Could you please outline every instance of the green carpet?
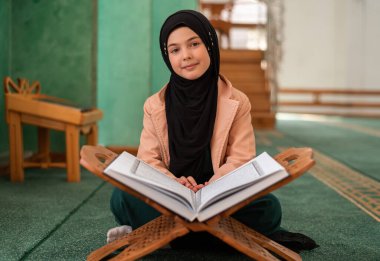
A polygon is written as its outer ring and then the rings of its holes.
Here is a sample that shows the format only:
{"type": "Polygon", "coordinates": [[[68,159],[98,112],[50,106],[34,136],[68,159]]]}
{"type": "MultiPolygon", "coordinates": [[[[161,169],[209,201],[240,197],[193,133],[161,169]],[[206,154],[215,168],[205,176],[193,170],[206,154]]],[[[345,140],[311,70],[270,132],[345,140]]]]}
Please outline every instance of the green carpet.
{"type": "MultiPolygon", "coordinates": [[[[317,165],[301,178],[275,192],[283,206],[283,227],[291,231],[304,233],[316,240],[320,247],[312,251],[300,253],[304,260],[380,260],[380,222],[377,218],[380,210],[379,170],[380,166],[379,154],[380,142],[380,121],[372,119],[340,118],[335,117],[297,118],[283,116],[277,123],[277,131],[256,131],[257,152],[267,151],[274,156],[283,148],[309,146],[316,150],[317,165]],[[356,176],[359,184],[350,184],[350,176],[356,176]],[[330,178],[334,178],[334,182],[330,183],[330,178]]],[[[116,225],[109,208],[109,203],[112,187],[86,171],[82,170],[82,181],[78,184],[65,182],[65,170],[59,169],[49,170],[28,170],[23,184],[12,183],[5,177],[0,177],[0,260],[84,260],[89,253],[105,244],[105,236],[108,229],[116,225]]],[[[143,258],[143,260],[248,260],[247,257],[237,252],[226,251],[222,249],[210,249],[210,251],[185,251],[161,249],[143,258]]]]}
{"type": "Polygon", "coordinates": [[[30,170],[26,171],[26,178],[24,183],[12,183],[3,177],[0,181],[0,206],[1,210],[0,219],[1,228],[0,233],[1,242],[0,255],[0,260],[17,260],[26,256],[37,248],[41,242],[48,238],[65,223],[69,217],[83,207],[86,203],[87,198],[97,191],[98,188],[103,182],[89,173],[82,172],[82,183],[67,183],[65,170],[30,170]]]}

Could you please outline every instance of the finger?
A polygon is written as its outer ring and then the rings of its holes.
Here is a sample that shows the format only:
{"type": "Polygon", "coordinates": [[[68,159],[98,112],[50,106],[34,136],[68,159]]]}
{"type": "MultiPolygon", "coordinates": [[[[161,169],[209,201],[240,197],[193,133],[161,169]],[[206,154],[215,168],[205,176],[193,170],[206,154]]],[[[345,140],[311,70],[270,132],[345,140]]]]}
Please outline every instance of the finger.
{"type": "Polygon", "coordinates": [[[175,178],[176,181],[183,185],[184,185],[186,184],[186,180],[185,180],[180,177],[181,178],[175,178]]]}
{"type": "Polygon", "coordinates": [[[199,185],[195,186],[198,190],[202,189],[204,186],[203,184],[197,184],[199,185]]]}
{"type": "Polygon", "coordinates": [[[188,176],[187,179],[191,184],[193,186],[197,186],[197,182],[195,180],[192,176],[188,176]]]}
{"type": "Polygon", "coordinates": [[[198,190],[196,187],[192,186],[190,188],[193,192],[197,192],[198,190]]]}
{"type": "Polygon", "coordinates": [[[196,192],[203,188],[205,186],[203,184],[199,184],[191,188],[194,192],[196,192]]]}
{"type": "Polygon", "coordinates": [[[178,179],[180,179],[180,183],[188,188],[190,188],[192,186],[190,182],[188,181],[186,177],[182,176],[178,179]]]}

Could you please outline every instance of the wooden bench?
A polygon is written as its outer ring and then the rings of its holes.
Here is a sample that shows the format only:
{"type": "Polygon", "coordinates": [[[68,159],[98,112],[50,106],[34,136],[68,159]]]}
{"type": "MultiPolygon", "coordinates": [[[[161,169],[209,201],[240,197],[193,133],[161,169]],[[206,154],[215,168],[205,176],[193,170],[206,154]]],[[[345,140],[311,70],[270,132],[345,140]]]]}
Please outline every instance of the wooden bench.
{"type": "Polygon", "coordinates": [[[67,101],[62,99],[41,94],[40,91],[41,87],[39,82],[34,82],[31,86],[28,80],[22,79],[18,79],[18,85],[13,82],[9,76],[4,79],[5,96],[6,118],[9,128],[10,173],[10,178],[12,182],[24,182],[24,168],[33,167],[47,168],[52,167],[61,167],[67,169],[67,181],[72,182],[80,182],[80,176],[79,154],[80,144],[80,134],[86,135],[86,143],[90,145],[97,145],[98,132],[97,121],[102,118],[102,112],[97,109],[88,109],[84,110],[73,106],[67,101]],[[24,159],[22,123],[37,126],[38,130],[38,152],[28,159],[24,159]],[[57,162],[53,160],[53,155],[50,151],[50,145],[49,130],[51,129],[65,132],[66,146],[66,159],[57,162]]]}
{"type": "Polygon", "coordinates": [[[347,116],[370,117],[380,117],[380,91],[378,90],[340,89],[311,89],[289,88],[282,88],[278,90],[279,98],[277,104],[277,111],[280,112],[303,113],[332,115],[347,116]]]}

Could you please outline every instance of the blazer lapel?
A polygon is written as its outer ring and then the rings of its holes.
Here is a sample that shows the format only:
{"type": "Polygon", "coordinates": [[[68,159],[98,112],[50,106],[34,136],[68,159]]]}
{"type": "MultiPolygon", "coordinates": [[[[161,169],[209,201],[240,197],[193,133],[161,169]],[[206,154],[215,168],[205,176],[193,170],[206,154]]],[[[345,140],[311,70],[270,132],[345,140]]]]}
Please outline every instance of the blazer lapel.
{"type": "MultiPolygon", "coordinates": [[[[219,169],[227,145],[228,135],[239,106],[239,102],[230,98],[232,94],[232,84],[221,75],[222,80],[219,80],[218,85],[218,102],[213,135],[211,141],[211,154],[214,170],[219,169]]],[[[152,111],[151,118],[158,137],[163,157],[163,161],[166,166],[169,166],[170,157],[169,153],[167,124],[163,94],[167,86],[161,89],[158,100],[156,104],[157,107],[152,111]]]]}
{"type": "Polygon", "coordinates": [[[157,134],[160,145],[160,149],[162,150],[163,160],[164,164],[168,167],[170,158],[169,156],[168,139],[167,122],[166,117],[165,106],[163,105],[164,106],[160,106],[152,112],[151,117],[153,125],[157,134]]]}
{"type": "MultiPolygon", "coordinates": [[[[210,147],[211,145],[211,155],[214,169],[219,168],[222,160],[222,154],[224,154],[226,148],[228,135],[229,132],[238,109],[239,103],[238,101],[229,99],[219,99],[218,104],[217,111],[215,120],[213,136],[212,137],[210,147]]],[[[164,164],[168,166],[170,158],[168,148],[168,136],[167,127],[166,116],[164,108],[162,109],[154,111],[151,116],[154,127],[156,131],[162,152],[164,164]]]]}
{"type": "Polygon", "coordinates": [[[211,141],[211,154],[214,170],[219,169],[222,159],[222,154],[224,155],[227,144],[228,135],[237,111],[239,105],[239,101],[221,97],[218,102],[217,112],[216,115],[214,127],[214,132],[211,141]]]}

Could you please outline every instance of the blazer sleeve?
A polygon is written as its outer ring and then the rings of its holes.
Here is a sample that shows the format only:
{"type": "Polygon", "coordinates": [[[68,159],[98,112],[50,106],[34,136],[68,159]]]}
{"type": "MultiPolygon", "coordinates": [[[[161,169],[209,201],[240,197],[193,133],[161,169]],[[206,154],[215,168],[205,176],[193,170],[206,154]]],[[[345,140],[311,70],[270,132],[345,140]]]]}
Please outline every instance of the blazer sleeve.
{"type": "Polygon", "coordinates": [[[153,121],[151,115],[152,110],[150,104],[150,99],[148,98],[145,103],[144,107],[143,128],[141,134],[140,140],[140,144],[138,150],[137,157],[147,163],[161,172],[171,177],[175,177],[168,169],[163,159],[163,153],[162,148],[160,145],[158,135],[154,127],[153,121]]]}
{"type": "Polygon", "coordinates": [[[228,137],[227,145],[225,155],[223,160],[224,164],[221,165],[216,174],[222,176],[237,168],[243,164],[250,160],[256,156],[256,152],[255,139],[254,132],[251,120],[251,106],[250,102],[248,98],[244,93],[237,93],[240,101],[240,105],[238,111],[234,120],[231,127],[228,137]]]}

